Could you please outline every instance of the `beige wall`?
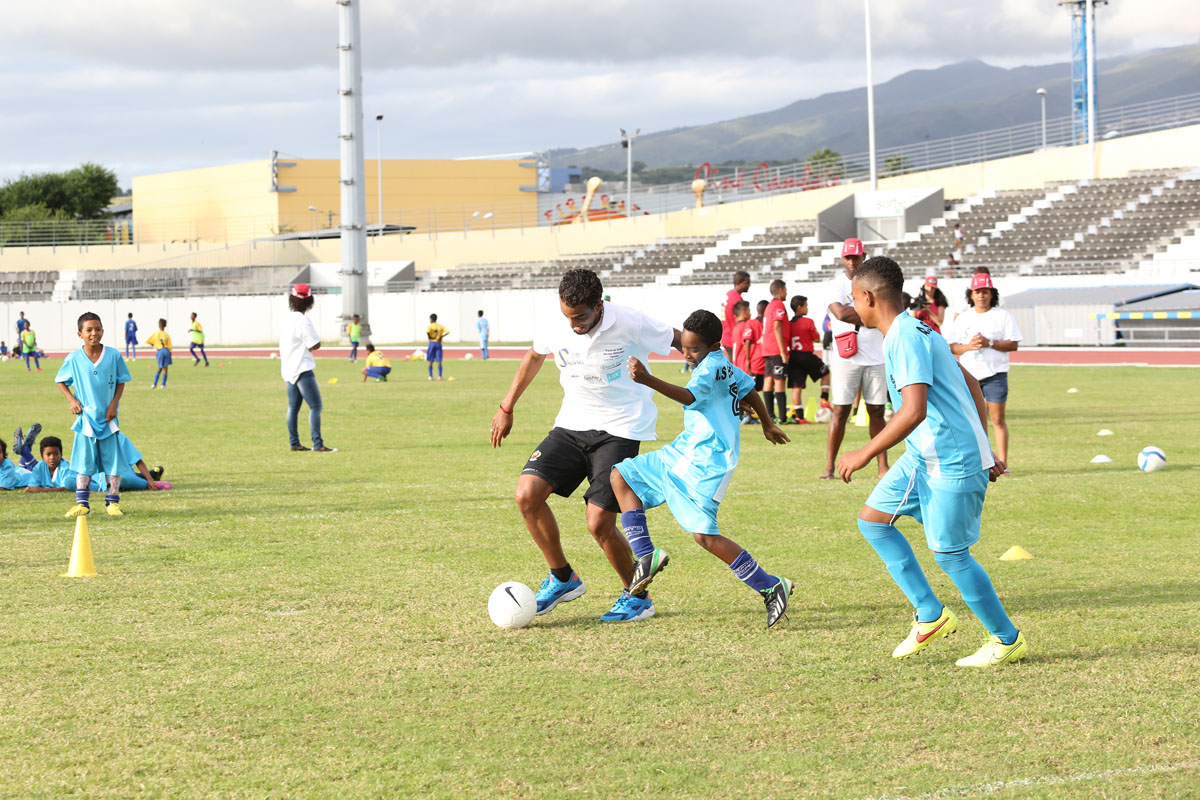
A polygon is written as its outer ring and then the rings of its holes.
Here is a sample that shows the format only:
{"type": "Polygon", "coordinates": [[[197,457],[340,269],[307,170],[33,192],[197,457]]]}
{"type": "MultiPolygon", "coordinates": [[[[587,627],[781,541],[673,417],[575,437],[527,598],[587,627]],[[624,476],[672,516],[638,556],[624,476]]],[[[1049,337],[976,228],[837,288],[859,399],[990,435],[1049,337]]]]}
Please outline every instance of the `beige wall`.
{"type": "Polygon", "coordinates": [[[135,242],[141,244],[203,240],[210,241],[240,241],[274,235],[277,231],[278,217],[277,196],[271,192],[270,162],[265,160],[238,164],[133,177],[133,209],[135,242]]]}

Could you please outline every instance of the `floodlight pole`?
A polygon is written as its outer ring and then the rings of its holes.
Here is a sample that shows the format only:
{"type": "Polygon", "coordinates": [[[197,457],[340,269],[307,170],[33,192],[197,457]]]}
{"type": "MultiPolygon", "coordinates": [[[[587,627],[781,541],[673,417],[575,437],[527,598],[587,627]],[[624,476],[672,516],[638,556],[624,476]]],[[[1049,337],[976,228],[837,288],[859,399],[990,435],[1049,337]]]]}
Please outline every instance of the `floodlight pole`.
{"type": "Polygon", "coordinates": [[[640,133],[640,128],[636,129],[634,134],[627,134],[622,127],[619,132],[627,152],[627,171],[626,194],[626,201],[625,214],[627,218],[632,218],[631,186],[632,182],[632,157],[633,141],[640,133]]]}
{"type": "Polygon", "coordinates": [[[378,228],[377,232],[377,236],[382,236],[383,232],[383,218],[382,165],[382,126],[383,114],[376,114],[377,130],[377,212],[378,216],[377,221],[378,228]]]}
{"type": "Polygon", "coordinates": [[[870,18],[870,0],[864,0],[866,52],[867,86],[868,129],[869,147],[870,181],[872,191],[877,190],[877,170],[874,103],[872,65],[870,18]]]}
{"type": "Polygon", "coordinates": [[[1042,149],[1045,150],[1047,146],[1046,111],[1046,97],[1047,93],[1044,88],[1037,88],[1036,93],[1041,98],[1041,131],[1042,149]]]}
{"type": "Polygon", "coordinates": [[[354,315],[359,315],[364,338],[370,341],[366,267],[365,181],[364,174],[361,42],[359,0],[334,0],[339,7],[339,28],[340,166],[340,191],[341,209],[340,232],[342,258],[341,275],[342,297],[342,328],[344,339],[348,341],[348,329],[354,315]]]}
{"type": "Polygon", "coordinates": [[[1095,72],[1096,68],[1095,55],[1095,0],[1087,0],[1086,4],[1087,22],[1086,26],[1087,84],[1087,129],[1089,168],[1089,179],[1096,179],[1095,156],[1096,112],[1097,113],[1095,72]]]}

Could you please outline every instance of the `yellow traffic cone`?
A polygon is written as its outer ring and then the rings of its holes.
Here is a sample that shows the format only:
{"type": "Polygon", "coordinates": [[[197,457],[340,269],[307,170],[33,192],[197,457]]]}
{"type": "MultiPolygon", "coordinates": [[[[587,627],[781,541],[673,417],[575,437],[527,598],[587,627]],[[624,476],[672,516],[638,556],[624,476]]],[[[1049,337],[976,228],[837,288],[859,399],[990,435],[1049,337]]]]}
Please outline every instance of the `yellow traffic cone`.
{"type": "Polygon", "coordinates": [[[816,418],[819,405],[818,398],[815,396],[811,396],[805,406],[805,418],[810,422],[816,422],[816,418]]]}
{"type": "Polygon", "coordinates": [[[869,424],[867,411],[865,402],[860,402],[858,413],[854,420],[854,425],[857,427],[867,427],[869,424]]]}
{"type": "Polygon", "coordinates": [[[1011,561],[1032,559],[1033,557],[1030,553],[1020,546],[1014,545],[1007,550],[1000,558],[1000,560],[1011,561]]]}
{"type": "Polygon", "coordinates": [[[95,569],[88,530],[87,517],[80,516],[76,518],[76,526],[73,546],[68,569],[61,577],[93,577],[98,575],[95,569]]]}

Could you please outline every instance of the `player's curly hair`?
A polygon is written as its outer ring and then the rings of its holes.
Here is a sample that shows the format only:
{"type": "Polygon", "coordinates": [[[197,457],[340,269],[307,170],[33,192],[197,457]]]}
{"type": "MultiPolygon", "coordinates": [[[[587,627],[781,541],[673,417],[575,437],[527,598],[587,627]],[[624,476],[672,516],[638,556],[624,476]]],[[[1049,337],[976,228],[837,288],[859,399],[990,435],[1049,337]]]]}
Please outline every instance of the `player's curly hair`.
{"type": "Polygon", "coordinates": [[[710,347],[721,340],[722,334],[722,324],[719,318],[710,311],[702,309],[693,312],[683,323],[683,329],[694,333],[700,336],[705,345],[710,347]]]}
{"type": "Polygon", "coordinates": [[[899,300],[903,293],[903,286],[904,278],[902,268],[892,259],[885,256],[875,256],[868,259],[858,266],[854,276],[854,281],[864,287],[878,294],[889,296],[899,300]]]}
{"type": "MultiPolygon", "coordinates": [[[[991,297],[989,308],[993,308],[999,305],[1000,293],[994,288],[990,289],[991,297]]],[[[969,287],[965,293],[966,302],[969,309],[974,309],[973,292],[969,287]]]]}
{"type": "Polygon", "coordinates": [[[290,311],[296,312],[305,313],[311,309],[315,302],[315,297],[310,294],[308,297],[302,298],[296,297],[289,293],[287,297],[290,311]]]}
{"type": "Polygon", "coordinates": [[[578,307],[583,306],[594,307],[600,303],[603,297],[603,287],[599,277],[594,271],[586,269],[574,269],[566,272],[561,279],[559,286],[559,295],[561,302],[570,307],[578,307]]]}

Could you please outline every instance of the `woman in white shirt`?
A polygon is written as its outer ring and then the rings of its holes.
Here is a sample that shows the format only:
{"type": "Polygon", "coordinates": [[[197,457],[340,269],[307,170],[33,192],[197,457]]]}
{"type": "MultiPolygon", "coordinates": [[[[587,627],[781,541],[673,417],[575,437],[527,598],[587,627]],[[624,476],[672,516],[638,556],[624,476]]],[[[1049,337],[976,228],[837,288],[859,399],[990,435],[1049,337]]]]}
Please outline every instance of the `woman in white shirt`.
{"type": "Polygon", "coordinates": [[[315,362],[312,352],[320,348],[320,340],[313,323],[306,315],[315,302],[308,284],[295,284],[289,292],[288,301],[290,313],[286,315],[282,327],[280,341],[281,372],[287,389],[288,407],[286,421],[292,451],[307,451],[311,449],[301,445],[298,433],[298,414],[302,402],[308,403],[310,429],[314,452],[334,452],[335,450],[325,446],[320,432],[322,402],[315,374],[315,362]]]}
{"type": "Polygon", "coordinates": [[[978,272],[973,277],[967,296],[969,307],[955,318],[947,337],[952,352],[960,357],[960,363],[980,384],[994,431],[997,455],[1007,464],[1009,433],[1005,412],[1008,390],[1009,353],[1017,350],[1021,335],[1012,315],[998,306],[999,294],[993,285],[990,273],[978,272]]]}

